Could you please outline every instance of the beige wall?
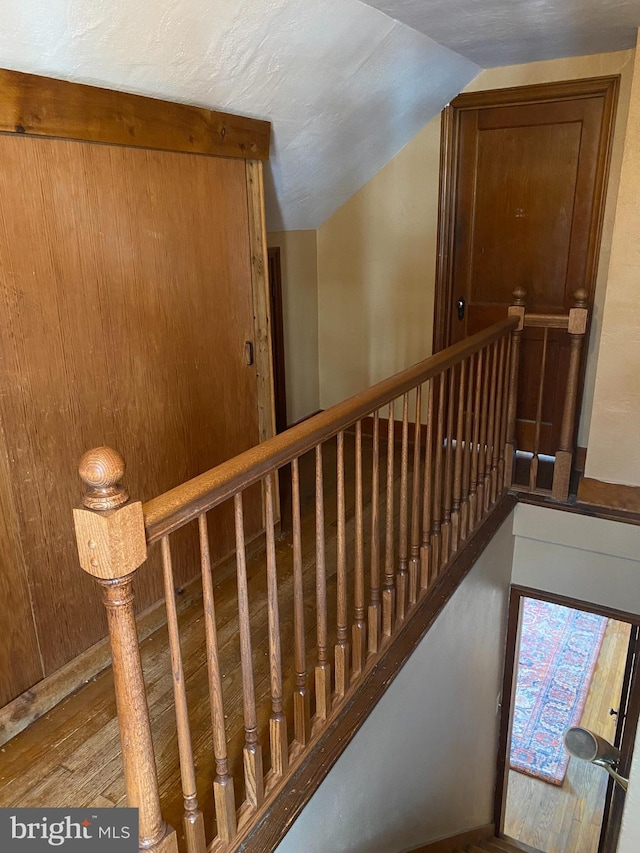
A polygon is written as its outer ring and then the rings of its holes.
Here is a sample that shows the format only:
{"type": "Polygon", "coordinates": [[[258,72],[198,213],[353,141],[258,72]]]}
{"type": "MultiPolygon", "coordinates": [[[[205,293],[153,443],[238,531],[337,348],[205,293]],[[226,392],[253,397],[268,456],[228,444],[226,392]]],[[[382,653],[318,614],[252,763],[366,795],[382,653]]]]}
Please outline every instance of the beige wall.
{"type": "Polygon", "coordinates": [[[431,354],[433,314],[433,288],[437,226],[437,187],[439,166],[440,116],[431,122],[365,186],[319,228],[318,239],[320,401],[325,408],[431,354]]]}
{"type": "Polygon", "coordinates": [[[640,240],[640,54],[636,54],[636,59],[616,212],[599,356],[596,376],[592,425],[586,471],[586,476],[614,483],[640,486],[640,240]]]}
{"type": "Polygon", "coordinates": [[[284,327],[285,370],[287,403],[287,415],[289,425],[318,410],[319,405],[318,340],[318,303],[316,230],[302,231],[270,232],[267,236],[268,246],[280,246],[281,253],[284,327]]]}
{"type": "MultiPolygon", "coordinates": [[[[389,163],[318,230],[318,282],[320,393],[321,406],[326,407],[430,354],[432,333],[438,201],[440,118],[436,117],[389,163]]],[[[597,348],[619,170],[634,52],[626,52],[574,58],[485,70],[468,86],[467,91],[614,74],[622,75],[616,135],[599,276],[584,411],[580,433],[581,444],[587,440],[597,348]]]]}

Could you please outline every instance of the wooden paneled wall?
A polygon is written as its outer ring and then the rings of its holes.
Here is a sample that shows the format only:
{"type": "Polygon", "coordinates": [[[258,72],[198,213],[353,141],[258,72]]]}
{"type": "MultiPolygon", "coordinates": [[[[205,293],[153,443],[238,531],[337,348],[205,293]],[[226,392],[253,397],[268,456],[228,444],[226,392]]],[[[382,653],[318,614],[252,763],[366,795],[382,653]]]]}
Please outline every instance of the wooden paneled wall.
{"type": "MultiPolygon", "coordinates": [[[[245,139],[228,157],[206,156],[206,131],[221,114],[48,80],[0,71],[0,125],[8,126],[9,92],[22,85],[31,111],[47,116],[46,127],[24,135],[24,118],[17,132],[0,135],[0,617],[0,707],[106,635],[104,615],[94,584],[79,570],[70,510],[79,501],[80,483],[75,472],[78,458],[89,447],[106,444],[119,448],[128,462],[126,481],[133,497],[146,500],[258,442],[272,431],[269,350],[259,342],[270,339],[265,294],[255,292],[265,284],[260,163],[247,163],[243,156],[264,156],[265,122],[255,122],[258,143],[251,143],[252,122],[237,119],[245,139]],[[199,130],[190,151],[155,119],[168,107],[199,130]],[[136,143],[150,148],[110,143],[116,124],[135,112],[136,143]],[[262,362],[249,364],[247,341],[262,362]]],[[[198,573],[195,551],[198,530],[185,529],[175,556],[176,584],[181,585],[198,573]]],[[[163,595],[158,554],[142,569],[136,591],[138,610],[148,606],[163,595]]],[[[219,557],[233,548],[233,519],[223,511],[211,520],[211,540],[219,557]]],[[[254,532],[262,525],[258,493],[248,510],[254,532]]]]}

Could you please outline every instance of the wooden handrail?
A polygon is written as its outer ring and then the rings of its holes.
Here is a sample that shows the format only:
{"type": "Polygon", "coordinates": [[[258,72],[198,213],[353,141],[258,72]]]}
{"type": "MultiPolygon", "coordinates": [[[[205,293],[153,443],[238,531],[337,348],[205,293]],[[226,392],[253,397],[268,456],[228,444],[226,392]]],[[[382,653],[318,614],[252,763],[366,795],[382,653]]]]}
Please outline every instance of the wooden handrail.
{"type": "Polygon", "coordinates": [[[464,359],[493,343],[518,326],[518,319],[509,317],[488,328],[422,361],[309,419],[143,504],[143,512],[148,545],[152,544],[231,497],[237,492],[259,482],[265,475],[274,471],[353,425],[359,420],[395,400],[399,396],[456,365],[464,359]]]}
{"type": "Polygon", "coordinates": [[[495,508],[509,485],[503,481],[510,343],[522,320],[512,316],[384,381],[145,504],[131,502],[120,481],[125,468],[121,456],[103,447],[83,459],[84,508],[75,512],[81,566],[109,589],[126,589],[126,597],[110,595],[106,603],[119,619],[110,618],[117,694],[128,802],[140,808],[140,849],[152,853],[176,853],[176,831],[163,821],[133,612],[132,579],[152,542],[161,541],[183,810],[183,833],[188,853],[206,853],[205,811],[215,805],[216,837],[208,850],[227,853],[240,844],[253,818],[270,805],[276,790],[288,779],[313,739],[330,724],[359,681],[399,635],[423,598],[430,595],[453,558],[495,508]],[[194,519],[198,523],[209,706],[213,739],[213,797],[196,791],[196,746],[203,731],[191,733],[187,680],[183,668],[170,535],[194,519]],[[224,687],[225,666],[219,641],[207,512],[233,497],[238,619],[242,700],[243,773],[238,774],[237,757],[229,745],[226,719],[233,706],[232,694],[224,687]],[[243,492],[261,483],[264,530],[261,594],[265,596],[266,627],[256,634],[247,567],[243,492]],[[292,579],[281,573],[283,554],[275,541],[275,473],[291,462],[292,579]],[[307,488],[314,492],[315,526],[301,530],[300,458],[310,451],[315,455],[304,463],[307,488]],[[370,585],[366,584],[364,455],[370,468],[370,585]],[[268,658],[269,670],[256,693],[254,639],[268,658]],[[313,579],[316,625],[305,625],[305,585],[310,593],[313,579]],[[264,775],[261,727],[268,718],[269,769],[264,775]],[[280,600],[294,611],[291,634],[280,616],[280,600]],[[334,481],[326,464],[335,451],[334,481]],[[371,426],[372,441],[362,441],[371,426]]]}

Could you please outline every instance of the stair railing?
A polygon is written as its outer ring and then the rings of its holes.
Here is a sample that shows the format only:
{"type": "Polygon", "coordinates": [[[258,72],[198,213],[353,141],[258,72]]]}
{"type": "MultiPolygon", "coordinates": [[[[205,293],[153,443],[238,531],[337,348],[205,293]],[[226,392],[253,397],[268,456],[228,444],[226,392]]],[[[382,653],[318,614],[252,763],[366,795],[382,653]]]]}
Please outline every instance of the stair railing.
{"type": "Polygon", "coordinates": [[[215,769],[212,780],[217,834],[209,850],[234,850],[343,705],[365,671],[373,666],[422,598],[430,593],[457,552],[484,521],[511,482],[518,339],[521,315],[510,317],[143,504],[130,500],[121,483],[125,463],[117,452],[103,447],[85,454],[78,469],[85,487],[83,506],[74,512],[81,567],[101,583],[107,610],[128,805],[140,808],[140,850],[169,853],[177,850],[177,834],[161,817],[155,759],[133,608],[132,583],[152,544],[160,543],[162,560],[183,802],[183,832],[188,853],[207,851],[204,822],[197,785],[173,574],[173,535],[187,524],[197,524],[215,769]],[[229,501],[233,508],[244,744],[241,779],[232,779],[225,715],[227,701],[220,656],[208,512],[229,501]],[[265,648],[252,648],[251,604],[249,600],[244,497],[259,483],[262,489],[268,629],[265,648]],[[292,546],[292,648],[283,647],[279,607],[284,585],[277,563],[277,473],[290,465],[292,546]],[[311,453],[315,484],[315,530],[311,544],[315,591],[315,624],[310,632],[304,597],[303,537],[301,526],[301,459],[311,453]],[[336,521],[325,524],[326,449],[336,441],[336,521]],[[267,696],[260,698],[254,678],[255,656],[267,653],[269,664],[267,696]],[[353,449],[354,486],[347,510],[346,445],[353,449]],[[264,716],[268,714],[268,772],[264,774],[260,722],[264,716]],[[313,650],[304,645],[313,636],[313,650]]]}
{"type": "Polygon", "coordinates": [[[575,303],[568,314],[540,314],[527,312],[525,306],[526,292],[520,287],[514,291],[514,302],[508,309],[508,315],[518,319],[518,325],[513,335],[509,385],[510,390],[507,435],[507,480],[516,490],[550,497],[558,501],[566,501],[569,495],[571,477],[575,454],[575,437],[578,411],[582,350],[588,322],[587,291],[579,288],[575,293],[575,303]],[[566,331],[569,337],[569,357],[566,387],[559,390],[563,395],[563,407],[560,428],[559,446],[548,455],[553,468],[551,487],[546,488],[539,483],[541,432],[543,424],[543,403],[547,386],[547,373],[549,338],[550,330],[566,331]],[[521,357],[523,331],[527,328],[543,328],[542,349],[539,367],[536,411],[533,420],[533,443],[524,482],[515,471],[516,453],[518,449],[516,418],[521,357]]]}

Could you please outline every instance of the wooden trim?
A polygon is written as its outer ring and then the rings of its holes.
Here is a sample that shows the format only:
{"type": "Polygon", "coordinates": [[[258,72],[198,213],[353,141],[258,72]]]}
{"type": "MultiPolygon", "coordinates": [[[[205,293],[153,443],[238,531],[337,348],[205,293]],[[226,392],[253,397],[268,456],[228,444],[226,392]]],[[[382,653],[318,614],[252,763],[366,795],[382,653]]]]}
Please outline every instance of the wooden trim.
{"type": "Polygon", "coordinates": [[[571,597],[514,584],[512,588],[513,593],[521,598],[525,597],[561,605],[566,607],[596,614],[608,618],[640,626],[640,615],[616,609],[608,606],[582,600],[571,597]]]}
{"type": "Polygon", "coordinates": [[[458,178],[457,155],[459,144],[459,132],[460,124],[458,112],[449,104],[442,113],[441,124],[439,198],[436,273],[432,350],[434,353],[446,348],[449,338],[452,304],[451,292],[452,288],[452,273],[453,245],[455,233],[454,220],[455,200],[458,178]]]}
{"type": "Polygon", "coordinates": [[[0,132],[51,137],[243,159],[262,160],[269,157],[270,122],[205,109],[193,106],[4,69],[0,69],[0,132]]]}
{"type": "MultiPolygon", "coordinates": [[[[268,795],[269,805],[253,826],[241,829],[229,850],[274,850],[286,834],[308,800],[332,767],[442,610],[515,506],[517,498],[505,493],[469,540],[464,549],[453,557],[446,569],[403,626],[386,646],[384,654],[354,684],[354,690],[347,697],[327,726],[314,737],[302,756],[294,758],[291,764],[292,772],[287,779],[275,784],[268,795]]],[[[213,844],[212,851],[222,849],[213,844]]]]}
{"type": "Polygon", "coordinates": [[[606,519],[634,525],[640,525],[640,513],[627,510],[617,509],[584,503],[578,504],[561,504],[543,495],[525,492],[518,492],[518,501],[523,503],[536,505],[559,511],[583,515],[590,517],[606,519]]]}
{"type": "Polygon", "coordinates": [[[640,514],[640,487],[610,483],[592,478],[582,477],[578,483],[577,503],[622,510],[640,514]]]}
{"type": "Polygon", "coordinates": [[[389,378],[271,439],[145,503],[143,507],[149,544],[174,531],[204,512],[232,497],[237,491],[247,488],[306,452],[351,426],[364,417],[476,352],[500,339],[514,328],[517,322],[517,318],[506,318],[487,329],[389,378]]]}
{"type": "Polygon", "coordinates": [[[454,836],[436,841],[412,850],[411,853],[453,853],[472,844],[491,838],[494,834],[494,824],[488,824],[460,833],[454,836]]]}
{"type": "Polygon", "coordinates": [[[521,596],[512,588],[509,598],[503,681],[501,699],[496,776],[496,785],[494,797],[494,824],[498,833],[502,830],[504,823],[504,813],[506,806],[506,795],[509,766],[508,758],[509,746],[509,735],[511,724],[511,708],[514,689],[516,650],[520,619],[520,606],[521,596]]]}
{"type": "Polygon", "coordinates": [[[262,443],[276,434],[274,399],[274,386],[272,352],[272,338],[267,252],[267,246],[264,216],[264,191],[262,162],[248,161],[246,167],[247,200],[249,219],[249,237],[251,257],[252,294],[254,311],[255,361],[258,405],[259,439],[262,443]]]}
{"type": "Polygon", "coordinates": [[[609,97],[612,87],[619,87],[620,75],[544,83],[466,93],[460,94],[449,105],[457,110],[469,110],[536,103],[546,103],[598,96],[609,97]]]}

